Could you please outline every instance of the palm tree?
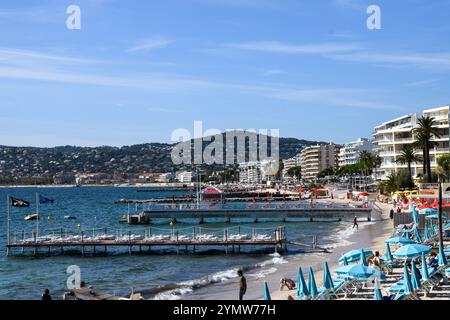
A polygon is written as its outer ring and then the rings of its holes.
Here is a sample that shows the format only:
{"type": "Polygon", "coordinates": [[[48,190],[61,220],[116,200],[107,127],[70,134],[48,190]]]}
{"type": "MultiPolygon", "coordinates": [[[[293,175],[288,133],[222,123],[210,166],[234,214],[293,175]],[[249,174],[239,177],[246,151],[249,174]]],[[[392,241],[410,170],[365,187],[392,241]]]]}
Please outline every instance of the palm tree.
{"type": "Polygon", "coordinates": [[[418,127],[413,130],[418,145],[422,148],[423,152],[424,170],[424,174],[426,174],[428,183],[432,183],[431,171],[430,150],[435,143],[432,139],[433,137],[440,138],[440,134],[437,128],[434,127],[435,123],[435,119],[432,117],[426,116],[428,117],[423,117],[418,120],[418,127]]]}
{"type": "MultiPolygon", "coordinates": [[[[377,155],[375,155],[366,150],[365,150],[361,152],[360,157],[360,163],[362,167],[364,174],[365,177],[366,177],[372,174],[375,167],[380,165],[381,163],[381,158],[377,155]]],[[[365,190],[366,188],[367,180],[365,179],[365,190]]]]}
{"type": "Polygon", "coordinates": [[[421,161],[421,158],[415,154],[415,151],[412,145],[405,145],[402,150],[401,155],[397,158],[396,163],[399,163],[403,165],[407,163],[408,171],[411,181],[411,187],[412,185],[413,178],[411,164],[416,163],[421,161]]]}
{"type": "Polygon", "coordinates": [[[437,162],[441,170],[442,171],[438,173],[442,173],[447,177],[447,181],[449,181],[450,183],[450,152],[449,154],[445,154],[441,156],[437,159],[437,162]]]}

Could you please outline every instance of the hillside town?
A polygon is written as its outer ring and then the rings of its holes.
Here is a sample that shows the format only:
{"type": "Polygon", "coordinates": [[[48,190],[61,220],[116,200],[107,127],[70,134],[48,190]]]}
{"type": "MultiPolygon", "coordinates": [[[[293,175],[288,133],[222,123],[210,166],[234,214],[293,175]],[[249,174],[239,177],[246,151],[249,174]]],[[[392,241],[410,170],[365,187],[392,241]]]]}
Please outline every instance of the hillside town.
{"type": "MultiPolygon", "coordinates": [[[[212,184],[238,184],[244,186],[307,184],[330,182],[341,182],[361,190],[375,188],[377,181],[381,181],[381,187],[391,185],[392,189],[404,187],[408,182],[407,174],[414,180],[422,179],[428,162],[432,173],[438,170],[449,171],[439,164],[439,159],[449,154],[449,105],[406,115],[385,122],[373,128],[372,137],[360,137],[343,145],[332,142],[325,143],[303,142],[289,148],[289,152],[284,152],[280,161],[274,160],[247,162],[229,166],[200,167],[190,166],[177,167],[170,164],[170,153],[172,145],[160,144],[142,145],[120,148],[104,147],[96,149],[90,148],[65,147],[66,151],[54,149],[50,155],[43,155],[46,149],[1,147],[0,174],[1,184],[15,184],[19,181],[31,184],[75,184],[80,185],[105,184],[164,184],[177,183],[188,185],[200,180],[212,184]],[[422,161],[422,152],[418,135],[422,119],[432,119],[431,127],[433,134],[429,143],[429,161],[422,161]],[[36,176],[32,171],[42,172],[36,176]],[[83,165],[77,167],[78,161],[83,165]],[[288,157],[289,153],[294,156],[288,157]]],[[[436,180],[438,176],[431,176],[430,180],[436,180]]]]}

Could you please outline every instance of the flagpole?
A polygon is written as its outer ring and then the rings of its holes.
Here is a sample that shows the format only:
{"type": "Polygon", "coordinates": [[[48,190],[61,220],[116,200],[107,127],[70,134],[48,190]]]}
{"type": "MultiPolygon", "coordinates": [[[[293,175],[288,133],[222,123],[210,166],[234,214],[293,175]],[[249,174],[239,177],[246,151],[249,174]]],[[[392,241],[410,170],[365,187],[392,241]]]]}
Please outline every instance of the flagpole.
{"type": "MultiPolygon", "coordinates": [[[[10,243],[10,196],[8,193],[7,198],[7,242],[8,246],[11,244],[10,243]]],[[[6,255],[8,255],[9,251],[9,247],[8,248],[7,246],[7,250],[6,255]]]]}
{"type": "Polygon", "coordinates": [[[36,211],[37,215],[36,224],[36,241],[39,235],[39,221],[40,217],[39,212],[39,195],[40,194],[36,193],[36,211]]]}

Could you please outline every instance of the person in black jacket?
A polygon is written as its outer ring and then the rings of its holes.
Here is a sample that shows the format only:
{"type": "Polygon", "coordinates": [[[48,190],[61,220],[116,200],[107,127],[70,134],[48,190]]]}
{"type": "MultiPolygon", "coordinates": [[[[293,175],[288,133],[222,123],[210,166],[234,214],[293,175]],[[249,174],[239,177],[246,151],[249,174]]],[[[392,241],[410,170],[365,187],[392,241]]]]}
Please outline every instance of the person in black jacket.
{"type": "Polygon", "coordinates": [[[49,289],[45,289],[43,294],[42,295],[41,300],[44,301],[50,301],[52,300],[49,289]]]}

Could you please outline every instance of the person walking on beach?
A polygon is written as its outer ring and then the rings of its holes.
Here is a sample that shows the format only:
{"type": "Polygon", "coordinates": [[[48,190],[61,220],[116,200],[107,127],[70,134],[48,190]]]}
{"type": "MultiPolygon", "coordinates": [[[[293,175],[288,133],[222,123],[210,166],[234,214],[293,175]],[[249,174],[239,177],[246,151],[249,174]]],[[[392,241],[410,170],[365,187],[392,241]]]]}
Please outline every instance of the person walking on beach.
{"type": "Polygon", "coordinates": [[[43,294],[42,295],[41,300],[44,301],[50,301],[52,300],[49,289],[45,289],[43,294]]]}
{"type": "Polygon", "coordinates": [[[356,226],[357,231],[359,229],[358,220],[356,216],[355,216],[353,221],[353,225],[352,229],[354,229],[356,226]]]}
{"type": "Polygon", "coordinates": [[[241,270],[238,271],[238,275],[240,278],[240,282],[239,295],[239,299],[241,302],[244,298],[245,293],[246,295],[247,287],[247,283],[246,279],[243,274],[243,271],[241,270]]]}

